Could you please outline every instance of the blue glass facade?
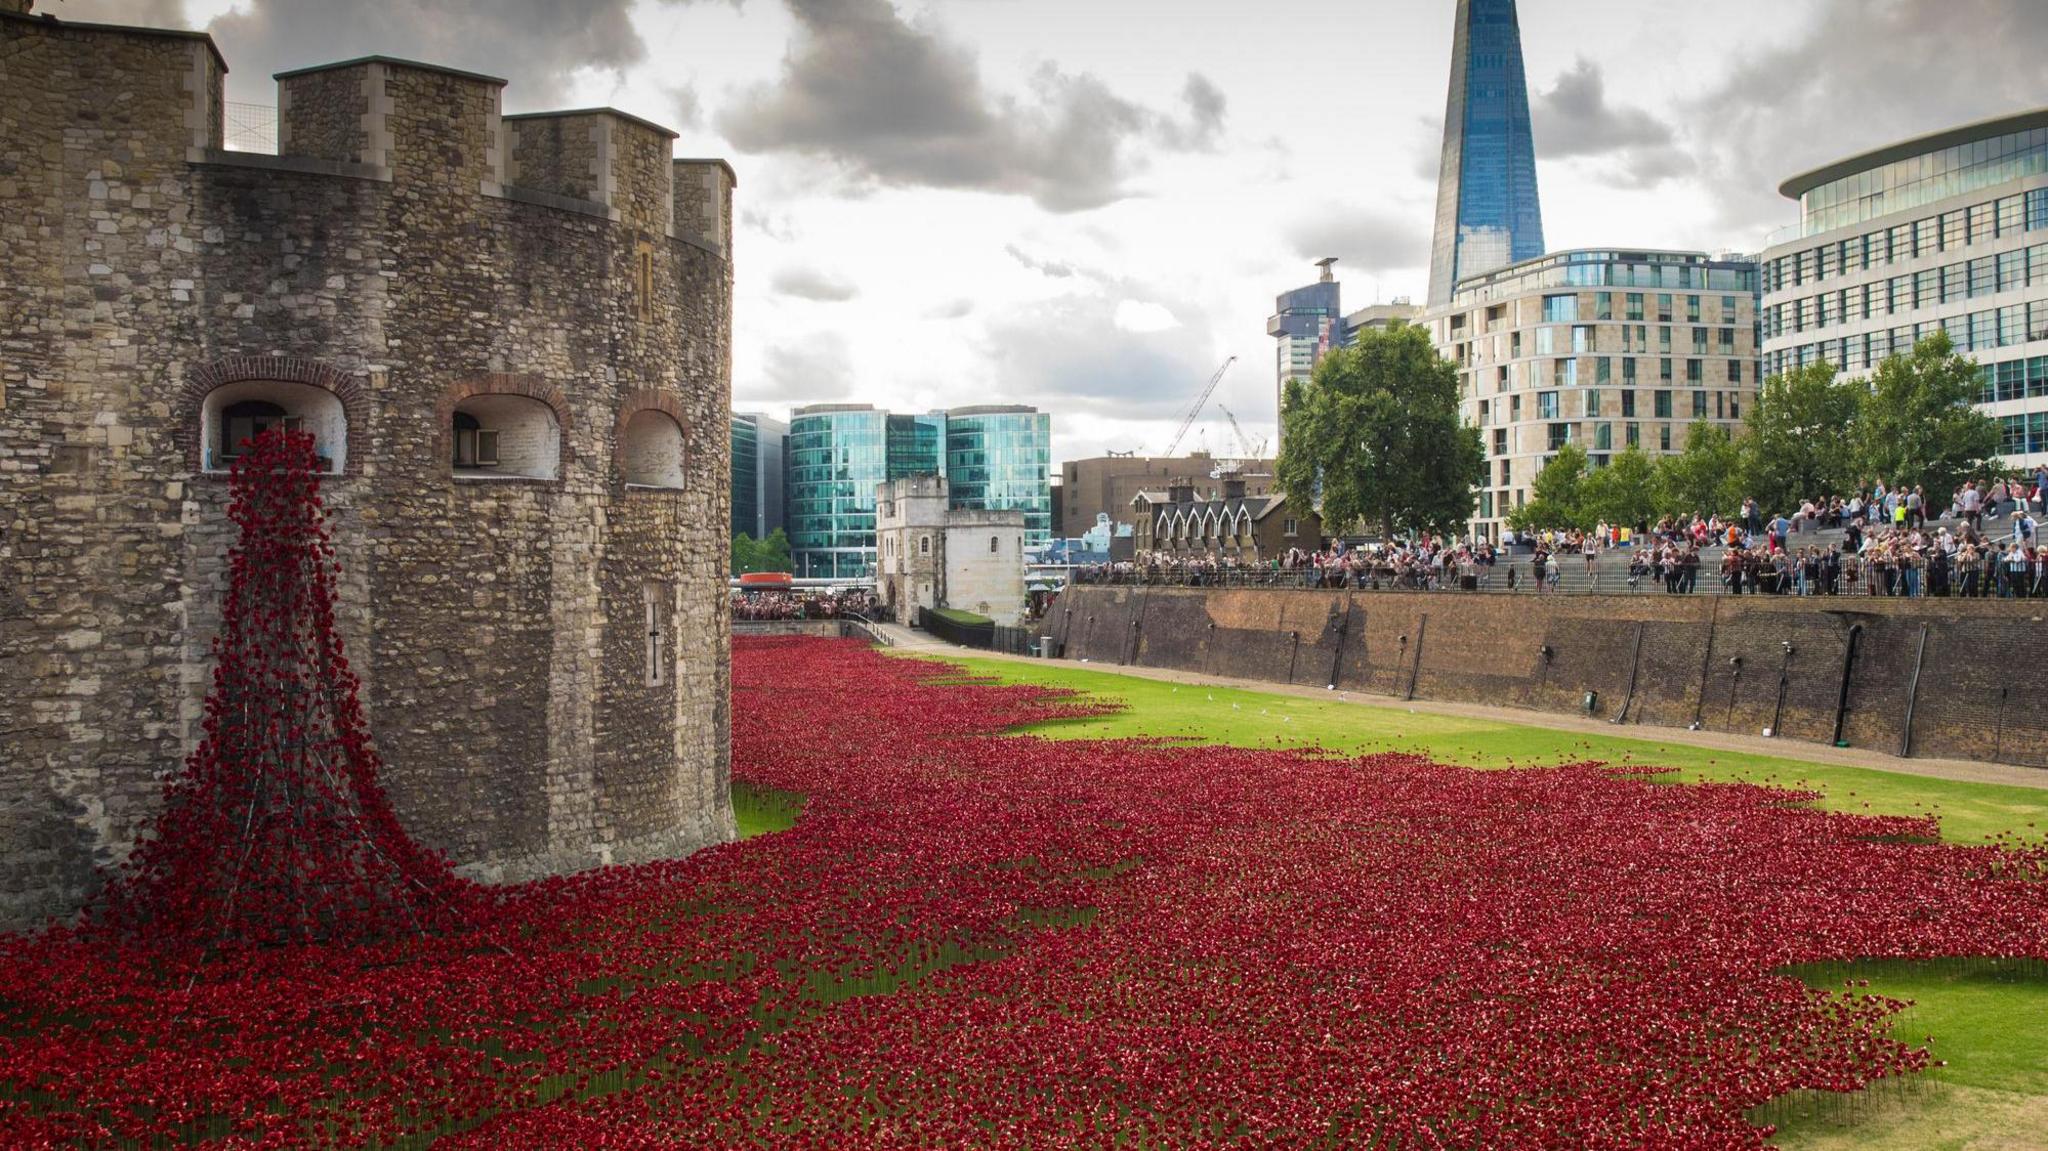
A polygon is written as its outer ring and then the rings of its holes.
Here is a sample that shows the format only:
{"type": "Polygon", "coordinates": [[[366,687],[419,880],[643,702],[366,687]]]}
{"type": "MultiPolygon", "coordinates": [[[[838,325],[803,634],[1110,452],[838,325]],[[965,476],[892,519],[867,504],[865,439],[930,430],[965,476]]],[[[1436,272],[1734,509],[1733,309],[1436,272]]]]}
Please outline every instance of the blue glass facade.
{"type": "Polygon", "coordinates": [[[1025,547],[1041,547],[1051,538],[1052,518],[1050,479],[1050,416],[1026,407],[975,407],[951,410],[946,415],[946,469],[953,507],[980,510],[1022,510],[1025,514],[1025,547]]]}
{"type": "Polygon", "coordinates": [[[780,528],[786,530],[784,497],[785,459],[787,425],[759,413],[733,413],[730,420],[732,495],[731,534],[764,539],[780,528]]]}
{"type": "Polygon", "coordinates": [[[1873,165],[1811,188],[1799,196],[1802,217],[1801,236],[1810,236],[2048,173],[2048,127],[2034,127],[1958,143],[1873,165]]]}
{"type": "Polygon", "coordinates": [[[948,476],[954,508],[1017,509],[1026,512],[1026,547],[1041,546],[1051,536],[1050,417],[1025,407],[973,407],[942,414],[890,414],[865,405],[819,405],[797,409],[789,423],[786,448],[788,525],[795,574],[802,578],[865,579],[875,574],[875,490],[882,482],[914,475],[948,476]]]}
{"type": "Polygon", "coordinates": [[[891,480],[917,475],[946,475],[947,418],[943,415],[934,413],[918,415],[889,415],[887,420],[886,475],[891,480]]]}
{"type": "Polygon", "coordinates": [[[1525,74],[1515,0],[1459,0],[1455,32],[1431,267],[1430,306],[1447,304],[1459,280],[1543,255],[1544,247],[1525,74]]]}
{"type": "Polygon", "coordinates": [[[792,560],[796,575],[803,578],[858,579],[872,577],[875,552],[875,491],[887,475],[887,414],[867,406],[820,405],[796,410],[789,424],[787,489],[792,560]]]}

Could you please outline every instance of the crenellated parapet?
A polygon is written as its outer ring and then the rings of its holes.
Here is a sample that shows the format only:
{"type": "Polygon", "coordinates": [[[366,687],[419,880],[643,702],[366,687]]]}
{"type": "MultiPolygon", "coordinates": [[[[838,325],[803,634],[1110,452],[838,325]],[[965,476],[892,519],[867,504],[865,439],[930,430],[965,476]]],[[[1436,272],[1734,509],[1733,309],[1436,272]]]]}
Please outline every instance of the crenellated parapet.
{"type": "Polygon", "coordinates": [[[278,153],[223,151],[224,63],[204,34],[77,23],[24,14],[22,0],[0,0],[0,690],[0,926],[75,910],[154,812],[162,779],[196,742],[232,535],[225,478],[245,438],[280,422],[314,435],[343,581],[337,622],[359,675],[393,800],[408,829],[482,879],[513,879],[680,854],[731,836],[726,737],[732,171],[722,160],[675,160],[670,130],[609,108],[504,116],[504,79],[377,55],[278,74],[278,153]]]}
{"type": "Polygon", "coordinates": [[[705,247],[723,256],[729,256],[732,237],[732,202],[737,183],[736,174],[728,163],[719,159],[678,159],[673,163],[675,193],[673,234],[705,247]]]}

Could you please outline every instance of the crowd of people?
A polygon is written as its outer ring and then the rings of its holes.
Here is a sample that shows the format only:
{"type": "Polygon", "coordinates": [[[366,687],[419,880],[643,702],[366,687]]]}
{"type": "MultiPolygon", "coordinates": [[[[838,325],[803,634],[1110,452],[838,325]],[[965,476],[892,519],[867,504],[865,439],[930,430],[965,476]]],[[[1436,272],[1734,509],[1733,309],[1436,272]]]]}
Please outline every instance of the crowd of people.
{"type": "Polygon", "coordinates": [[[733,590],[730,598],[732,619],[742,621],[827,620],[855,616],[873,618],[879,601],[869,589],[803,589],[799,590],[733,590]]]}
{"type": "Polygon", "coordinates": [[[2048,549],[2037,544],[2038,514],[2048,518],[2048,467],[2032,483],[2001,479],[1968,482],[1943,501],[1931,501],[1922,487],[1880,484],[1844,495],[1804,500],[1797,509],[1766,516],[1753,498],[1734,515],[1669,516],[1635,528],[1602,524],[1590,531],[1510,532],[1502,544],[1427,537],[1387,544],[1348,545],[1338,540],[1321,549],[1290,548],[1284,555],[1256,561],[1223,554],[1150,553],[1129,560],[1077,569],[1071,577],[1081,583],[1556,592],[1571,564],[1583,565],[1587,589],[1688,594],[1715,583],[1732,594],[2038,597],[2048,595],[2048,549]],[[1602,553],[1624,548],[1629,557],[1625,576],[1600,563],[1602,553]],[[1601,587],[1603,573],[1626,587],[1601,587]],[[1816,536],[1823,531],[1842,534],[1824,544],[1816,536]]]}

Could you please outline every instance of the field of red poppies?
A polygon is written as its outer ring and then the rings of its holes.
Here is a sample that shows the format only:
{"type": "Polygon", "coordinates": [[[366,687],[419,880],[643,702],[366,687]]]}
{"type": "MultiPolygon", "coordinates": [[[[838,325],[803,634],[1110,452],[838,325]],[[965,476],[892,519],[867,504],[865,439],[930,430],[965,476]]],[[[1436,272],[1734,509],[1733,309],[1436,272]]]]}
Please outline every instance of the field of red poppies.
{"type": "Polygon", "coordinates": [[[1158,743],[1056,743],[1001,733],[1077,706],[1042,691],[949,681],[943,668],[826,640],[756,640],[734,650],[734,775],[809,798],[797,827],[686,859],[467,897],[465,930],[363,945],[303,944],[208,954],[61,933],[0,943],[0,1146],[283,1146],[940,1148],[1217,1147],[1744,1147],[1768,1142],[1743,1112],[1794,1088],[1844,1091],[1923,1067],[1930,1055],[1886,1038],[1889,1003],[1817,993],[1773,972],[1788,964],[1859,957],[2048,956],[2048,860],[2041,852],[1921,844],[1927,825],[1802,810],[1793,794],[1746,786],[1662,786],[1600,766],[1481,772],[1389,755],[1356,760],[1158,743]]]}

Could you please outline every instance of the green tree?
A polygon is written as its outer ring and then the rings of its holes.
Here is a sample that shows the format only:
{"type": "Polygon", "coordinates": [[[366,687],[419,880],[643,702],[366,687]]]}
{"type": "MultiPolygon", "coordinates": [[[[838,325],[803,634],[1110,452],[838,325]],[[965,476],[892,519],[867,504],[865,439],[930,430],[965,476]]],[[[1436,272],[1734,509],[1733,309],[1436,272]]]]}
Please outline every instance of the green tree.
{"type": "Polygon", "coordinates": [[[1802,499],[1823,497],[1851,490],[1859,475],[1851,433],[1859,418],[1866,390],[1860,383],[1839,380],[1835,365],[1818,362],[1765,379],[1746,423],[1748,434],[1740,441],[1745,487],[1767,514],[1794,509],[1802,499]]]}
{"type": "Polygon", "coordinates": [[[1332,535],[1356,524],[1376,525],[1386,539],[1404,531],[1452,533],[1469,521],[1473,512],[1472,489],[1485,478],[1485,462],[1478,430],[1464,426],[1459,416],[1457,367],[1436,352],[1422,326],[1397,323],[1382,331],[1363,331],[1355,348],[1333,350],[1318,364],[1310,380],[1289,382],[1282,398],[1283,446],[1275,471],[1296,510],[1318,510],[1332,535]]]}
{"type": "Polygon", "coordinates": [[[1507,525],[1518,531],[1591,527],[1591,521],[1584,513],[1588,458],[1584,450],[1576,444],[1565,443],[1551,458],[1532,482],[1530,501],[1508,512],[1507,525]]]}
{"type": "Polygon", "coordinates": [[[1683,452],[1661,458],[1657,463],[1654,491],[1656,511],[1662,515],[1732,515],[1738,511],[1743,498],[1742,451],[1726,426],[1702,421],[1691,424],[1683,452]]]}
{"type": "Polygon", "coordinates": [[[1633,445],[1611,457],[1607,466],[1591,471],[1580,484],[1579,505],[1580,526],[1598,522],[1634,528],[1645,526],[1655,513],[1655,493],[1657,466],[1641,448],[1633,445]]]}
{"type": "Polygon", "coordinates": [[[1909,354],[1889,357],[1877,368],[1851,438],[1862,476],[1892,484],[1925,485],[1931,499],[1945,499],[1966,480],[1996,467],[2001,435],[1995,420],[1975,407],[1980,369],[1974,361],[1956,351],[1947,333],[1939,332],[1920,341],[1909,354]]]}
{"type": "Polygon", "coordinates": [[[777,528],[770,536],[758,541],[745,533],[734,536],[731,542],[731,573],[737,575],[752,572],[789,572],[793,570],[788,539],[783,529],[777,528]]]}
{"type": "Polygon", "coordinates": [[[790,543],[784,529],[778,527],[767,537],[757,543],[756,557],[759,565],[755,570],[787,573],[793,571],[790,543]]]}

